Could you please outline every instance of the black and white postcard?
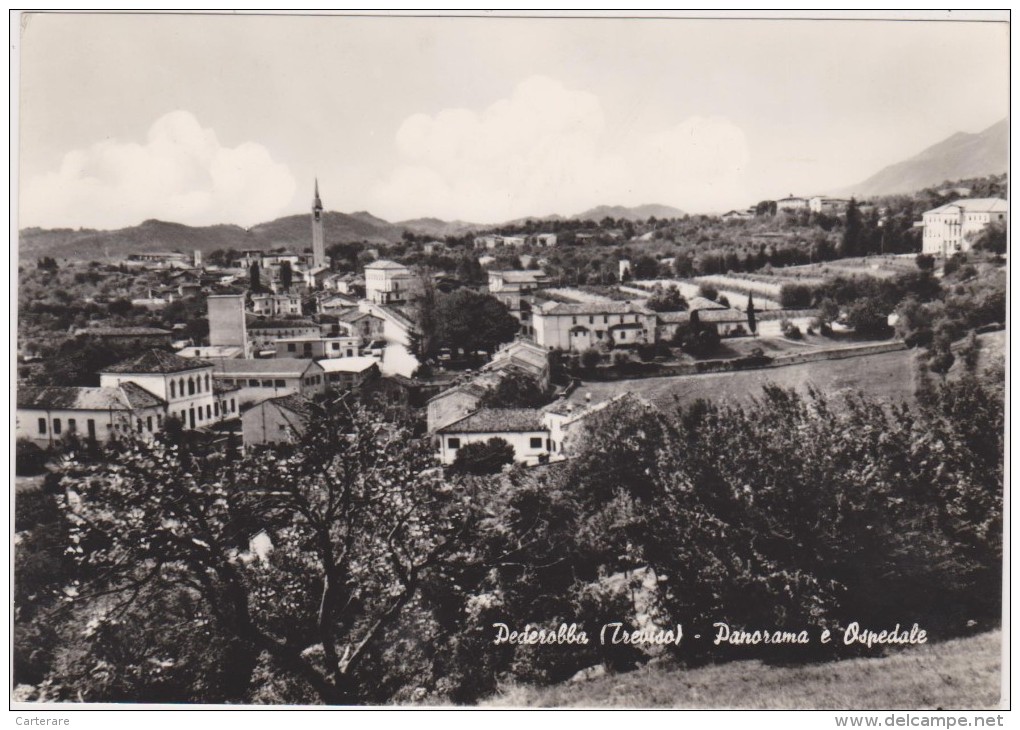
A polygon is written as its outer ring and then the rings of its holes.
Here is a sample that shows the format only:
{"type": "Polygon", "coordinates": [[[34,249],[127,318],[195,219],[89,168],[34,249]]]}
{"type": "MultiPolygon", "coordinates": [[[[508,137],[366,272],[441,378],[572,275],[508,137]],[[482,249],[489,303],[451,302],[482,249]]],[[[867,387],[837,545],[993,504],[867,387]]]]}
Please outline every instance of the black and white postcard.
{"type": "Polygon", "coordinates": [[[1000,724],[1008,704],[1004,573],[1010,102],[1009,12],[719,13],[693,14],[381,14],[13,12],[12,343],[12,706],[25,718],[98,705],[143,707],[628,708],[830,711],[841,726],[865,710],[883,726],[930,725],[940,711],[976,711],[970,726],[1000,724]]]}

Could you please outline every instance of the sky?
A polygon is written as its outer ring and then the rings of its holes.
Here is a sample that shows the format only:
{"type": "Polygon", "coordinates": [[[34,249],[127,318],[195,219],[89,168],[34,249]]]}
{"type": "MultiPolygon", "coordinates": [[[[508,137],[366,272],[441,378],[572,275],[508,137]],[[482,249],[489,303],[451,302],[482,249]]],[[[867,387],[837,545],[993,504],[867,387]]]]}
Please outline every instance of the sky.
{"type": "Polygon", "coordinates": [[[195,225],[232,223],[246,226],[309,210],[316,176],[327,211],[368,211],[391,222],[427,216],[493,224],[525,216],[576,214],[596,205],[667,204],[689,212],[720,212],[791,194],[816,195],[855,183],[957,132],[980,132],[1008,115],[1008,24],[1000,22],[921,22],[822,20],[503,18],[455,18],[32,13],[23,17],[20,54],[19,226],[117,228],[155,218],[195,225]]]}

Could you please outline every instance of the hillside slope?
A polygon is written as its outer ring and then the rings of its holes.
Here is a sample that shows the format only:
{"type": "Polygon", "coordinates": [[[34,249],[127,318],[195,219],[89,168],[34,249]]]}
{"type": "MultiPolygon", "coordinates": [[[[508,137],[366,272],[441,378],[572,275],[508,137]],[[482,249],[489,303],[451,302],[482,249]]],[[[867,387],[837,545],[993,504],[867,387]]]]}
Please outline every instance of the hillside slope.
{"type": "Polygon", "coordinates": [[[797,666],[768,666],[759,661],[736,661],[692,669],[681,668],[666,662],[649,664],[632,672],[544,688],[508,687],[485,704],[498,707],[582,707],[782,709],[870,710],[885,709],[992,709],[1000,706],[1002,636],[999,630],[975,636],[913,647],[881,658],[855,659],[797,666]]]}
{"type": "MultiPolygon", "coordinates": [[[[192,226],[150,219],[139,225],[116,230],[26,229],[19,232],[19,256],[26,261],[45,256],[91,260],[120,258],[130,253],[141,252],[178,251],[189,253],[197,249],[207,254],[215,249],[266,249],[283,247],[300,251],[311,247],[311,222],[309,214],[299,214],[256,225],[248,229],[236,225],[192,226]]],[[[365,241],[374,245],[386,245],[400,240],[404,230],[402,226],[392,224],[365,213],[348,214],[326,211],[323,225],[326,245],[365,241]]]]}
{"type": "Polygon", "coordinates": [[[1007,118],[977,134],[958,133],[910,158],[887,167],[865,180],[842,190],[840,194],[862,197],[877,195],[915,192],[942,182],[1007,172],[1009,163],[1009,124],[1007,118]]]}

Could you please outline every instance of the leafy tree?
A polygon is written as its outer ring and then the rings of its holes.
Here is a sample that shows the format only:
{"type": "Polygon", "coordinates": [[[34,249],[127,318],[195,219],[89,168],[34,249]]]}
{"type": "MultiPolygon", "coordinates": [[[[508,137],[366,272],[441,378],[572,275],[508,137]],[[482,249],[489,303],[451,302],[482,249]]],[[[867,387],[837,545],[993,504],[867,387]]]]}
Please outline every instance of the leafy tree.
{"type": "Polygon", "coordinates": [[[653,279],[659,277],[659,264],[657,260],[651,256],[647,255],[640,255],[633,262],[633,277],[636,279],[653,279]]]}
{"type": "Polygon", "coordinates": [[[889,334],[888,318],[883,304],[874,298],[865,298],[851,306],[848,313],[848,322],[858,335],[865,337],[883,337],[889,334]]]}
{"type": "Polygon", "coordinates": [[[661,284],[657,284],[653,289],[652,294],[645,303],[647,307],[653,311],[659,312],[674,311],[681,311],[687,309],[687,302],[675,284],[671,284],[664,288],[661,284]]]}
{"type": "Polygon", "coordinates": [[[464,445],[458,450],[456,458],[452,466],[453,472],[478,475],[498,474],[505,465],[514,463],[515,453],[513,446],[503,439],[498,437],[493,437],[485,442],[475,442],[464,445]]]}
{"type": "Polygon", "coordinates": [[[435,357],[439,349],[439,294],[430,271],[425,267],[416,272],[419,286],[418,294],[411,305],[414,320],[417,326],[417,331],[413,343],[413,353],[420,361],[425,362],[435,357]]]}
{"type": "Polygon", "coordinates": [[[467,289],[460,289],[448,294],[438,295],[437,334],[440,346],[464,350],[470,353],[478,351],[493,352],[499,344],[512,340],[519,327],[519,321],[512,316],[506,306],[494,297],[467,289]]]}
{"type": "Polygon", "coordinates": [[[588,371],[594,370],[602,359],[601,353],[596,348],[588,348],[580,353],[580,363],[583,368],[588,371]]]}
{"type": "MultiPolygon", "coordinates": [[[[378,694],[397,664],[386,653],[391,630],[419,605],[420,591],[444,562],[463,549],[473,501],[459,484],[445,481],[435,468],[431,446],[358,406],[340,403],[317,411],[303,439],[288,452],[265,451],[245,456],[224,470],[221,458],[196,459],[165,443],[126,443],[112,465],[69,464],[63,476],[69,494],[65,507],[78,564],[76,605],[95,611],[87,653],[98,657],[110,651],[111,632],[127,611],[146,606],[143,596],[172,596],[183,590],[206,624],[262,659],[272,676],[284,682],[288,697],[336,704],[357,703],[378,694]],[[273,552],[263,558],[246,555],[249,537],[261,530],[271,535],[273,552]]],[[[221,668],[230,664],[231,654],[214,644],[204,650],[221,668]]],[[[172,652],[178,624],[164,622],[165,652],[172,652]]],[[[60,696],[75,696],[78,688],[57,678],[60,696]]],[[[85,699],[104,699],[99,690],[85,699]]]]}
{"type": "Polygon", "coordinates": [[[262,289],[260,274],[260,267],[258,261],[253,261],[250,267],[249,274],[250,288],[253,293],[260,293],[262,289]]]}
{"type": "Polygon", "coordinates": [[[284,291],[289,291],[293,282],[293,273],[290,261],[282,261],[280,267],[280,282],[284,291]]]}
{"type": "Polygon", "coordinates": [[[549,402],[549,396],[537,379],[522,370],[512,369],[501,379],[494,389],[487,392],[482,398],[480,405],[489,408],[537,408],[549,402]]]}
{"type": "Polygon", "coordinates": [[[719,297],[719,293],[717,288],[710,284],[702,283],[699,287],[698,294],[699,296],[712,301],[716,301],[719,297]]]}
{"type": "Polygon", "coordinates": [[[851,198],[846,210],[843,233],[840,252],[843,257],[852,257],[861,255],[863,240],[863,222],[859,206],[855,198],[851,198]]]}
{"type": "Polygon", "coordinates": [[[972,246],[975,250],[982,251],[987,251],[992,253],[1001,255],[1006,253],[1007,249],[1007,241],[1008,233],[1005,221],[992,221],[981,231],[974,236],[972,246]]]}
{"type": "Polygon", "coordinates": [[[922,253],[917,255],[915,259],[918,269],[925,271],[934,271],[935,260],[934,257],[929,254],[922,253]]]}

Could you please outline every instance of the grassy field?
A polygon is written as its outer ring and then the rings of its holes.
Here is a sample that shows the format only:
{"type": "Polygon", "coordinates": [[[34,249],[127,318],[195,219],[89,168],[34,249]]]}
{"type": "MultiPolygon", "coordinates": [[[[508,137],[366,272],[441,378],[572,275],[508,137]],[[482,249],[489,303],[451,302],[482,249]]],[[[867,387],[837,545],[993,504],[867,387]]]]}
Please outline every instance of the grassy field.
{"type": "Polygon", "coordinates": [[[811,384],[832,398],[854,390],[862,390],[874,399],[892,403],[912,398],[915,390],[915,351],[903,350],[888,353],[764,369],[712,374],[652,378],[604,382],[585,382],[571,396],[571,401],[579,403],[591,395],[591,403],[597,403],[625,391],[640,395],[661,407],[668,407],[677,402],[682,405],[701,398],[718,402],[725,401],[739,403],[761,395],[764,384],[773,384],[806,392],[811,384]]]}
{"type": "Polygon", "coordinates": [[[993,709],[1000,706],[1001,632],[995,631],[972,637],[913,647],[881,658],[847,660],[798,666],[769,666],[757,661],[731,662],[687,670],[670,663],[652,663],[632,672],[542,688],[508,686],[487,702],[492,707],[634,707],[867,710],[886,709],[993,709]]]}

